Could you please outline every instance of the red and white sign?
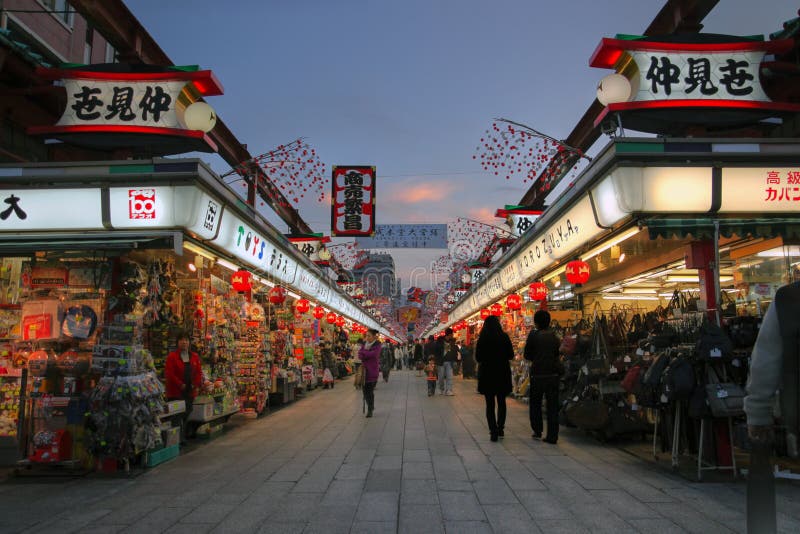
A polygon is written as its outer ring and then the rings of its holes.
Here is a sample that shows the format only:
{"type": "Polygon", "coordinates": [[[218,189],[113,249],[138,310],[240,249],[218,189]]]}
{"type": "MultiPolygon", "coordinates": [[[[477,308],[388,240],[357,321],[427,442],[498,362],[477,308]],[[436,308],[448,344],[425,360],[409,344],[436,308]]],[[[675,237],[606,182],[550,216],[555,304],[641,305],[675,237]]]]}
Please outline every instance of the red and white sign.
{"type": "Polygon", "coordinates": [[[376,168],[372,166],[334,166],[332,172],[332,209],[331,236],[372,236],[375,232],[375,194],[376,168]]]}
{"type": "Polygon", "coordinates": [[[129,189],[129,218],[133,220],[136,219],[156,219],[156,189],[129,189]]]}
{"type": "Polygon", "coordinates": [[[66,92],[67,104],[61,117],[55,125],[28,127],[28,133],[50,135],[57,137],[67,134],[152,134],[201,140],[214,151],[218,148],[203,131],[188,128],[184,122],[182,105],[178,105],[180,96],[187,85],[192,87],[190,93],[206,96],[222,95],[223,89],[211,71],[166,70],[154,68],[154,72],[117,72],[94,70],[87,66],[79,69],[59,69],[37,68],[37,74],[44,79],[61,80],[66,92]]]}
{"type": "Polygon", "coordinates": [[[764,41],[741,39],[724,42],[658,42],[641,39],[613,39],[603,38],[590,60],[590,66],[613,69],[630,79],[631,93],[627,101],[610,103],[594,123],[602,121],[609,112],[674,108],[718,108],[779,111],[800,111],[800,104],[772,101],[761,86],[760,69],[765,55],[785,53],[794,46],[791,39],[764,41]],[[626,65],[636,67],[619,70],[626,65]]]}

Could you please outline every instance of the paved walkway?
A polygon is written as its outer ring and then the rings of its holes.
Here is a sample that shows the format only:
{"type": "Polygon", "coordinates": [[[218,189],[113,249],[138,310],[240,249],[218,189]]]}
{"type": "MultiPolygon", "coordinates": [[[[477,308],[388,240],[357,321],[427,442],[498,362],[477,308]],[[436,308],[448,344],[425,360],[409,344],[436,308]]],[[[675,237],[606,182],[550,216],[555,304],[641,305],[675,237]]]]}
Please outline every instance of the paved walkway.
{"type": "MultiPolygon", "coordinates": [[[[70,532],[267,533],[419,533],[644,532],[744,532],[744,483],[694,484],[652,467],[611,446],[603,446],[577,432],[565,432],[557,446],[531,440],[526,405],[510,400],[505,440],[492,444],[484,421],[482,397],[475,394],[475,381],[456,380],[456,396],[427,398],[424,380],[410,371],[392,372],[390,382],[377,385],[375,418],[363,418],[360,397],[347,379],[332,390],[321,390],[263,419],[252,421],[134,479],[91,477],[68,482],[12,481],[0,484],[0,532],[66,533],[70,532]]],[[[783,532],[800,532],[800,493],[797,486],[780,487],[779,520],[783,532]]]]}

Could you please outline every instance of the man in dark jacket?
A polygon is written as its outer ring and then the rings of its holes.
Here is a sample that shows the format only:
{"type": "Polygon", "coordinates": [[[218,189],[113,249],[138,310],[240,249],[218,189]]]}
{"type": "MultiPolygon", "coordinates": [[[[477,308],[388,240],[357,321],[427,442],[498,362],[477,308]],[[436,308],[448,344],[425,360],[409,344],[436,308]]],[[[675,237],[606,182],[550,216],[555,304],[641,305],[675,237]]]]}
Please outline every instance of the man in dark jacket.
{"type": "Polygon", "coordinates": [[[531,382],[529,407],[531,428],[535,439],[541,439],[543,430],[542,409],[542,400],[544,396],[547,407],[547,435],[544,441],[553,444],[557,443],[559,427],[558,415],[559,409],[559,378],[561,365],[559,355],[560,340],[550,328],[550,314],[544,310],[539,310],[534,315],[535,330],[531,331],[527,338],[524,350],[524,358],[531,361],[530,378],[531,382]]]}
{"type": "Polygon", "coordinates": [[[453,388],[453,381],[454,369],[457,363],[459,354],[453,331],[450,327],[445,330],[445,337],[442,344],[443,374],[443,378],[444,394],[450,396],[454,395],[453,388]]]}

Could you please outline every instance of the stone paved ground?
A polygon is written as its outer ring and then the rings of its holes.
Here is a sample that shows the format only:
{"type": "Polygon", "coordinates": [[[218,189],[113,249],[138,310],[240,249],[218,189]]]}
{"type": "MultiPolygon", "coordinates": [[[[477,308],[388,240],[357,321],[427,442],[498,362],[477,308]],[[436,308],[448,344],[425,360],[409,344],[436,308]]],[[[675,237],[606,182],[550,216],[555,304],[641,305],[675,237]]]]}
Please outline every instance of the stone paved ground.
{"type": "MultiPolygon", "coordinates": [[[[406,371],[392,373],[389,384],[380,383],[376,392],[376,416],[370,420],[362,417],[360,396],[346,380],[332,390],[322,390],[267,417],[252,421],[134,479],[91,477],[60,483],[10,480],[0,485],[0,532],[66,533],[70,532],[265,533],[420,533],[643,532],[650,533],[697,532],[702,534],[745,531],[745,488],[743,482],[695,484],[655,468],[613,447],[604,446],[576,432],[565,432],[557,446],[531,440],[527,419],[527,406],[510,399],[506,438],[497,443],[490,442],[484,419],[482,397],[475,394],[475,382],[457,379],[456,396],[427,398],[424,380],[406,371]]],[[[782,532],[800,532],[800,492],[797,486],[786,485],[779,487],[779,522],[782,532]]]]}

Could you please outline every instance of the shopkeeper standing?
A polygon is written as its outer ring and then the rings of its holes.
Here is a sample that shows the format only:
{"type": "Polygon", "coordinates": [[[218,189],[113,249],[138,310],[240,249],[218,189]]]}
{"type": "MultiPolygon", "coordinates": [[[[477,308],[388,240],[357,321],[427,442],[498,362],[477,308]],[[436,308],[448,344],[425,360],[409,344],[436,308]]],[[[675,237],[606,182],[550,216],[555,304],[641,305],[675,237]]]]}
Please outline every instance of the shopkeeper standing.
{"type": "Polygon", "coordinates": [[[191,413],[194,398],[196,397],[202,382],[201,362],[197,353],[190,351],[190,343],[188,335],[182,333],[178,338],[178,348],[167,356],[165,368],[166,396],[167,400],[185,400],[186,410],[184,418],[184,424],[191,413]]]}

